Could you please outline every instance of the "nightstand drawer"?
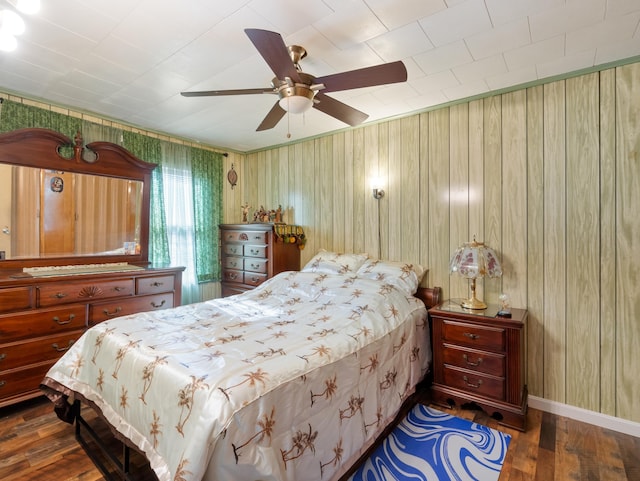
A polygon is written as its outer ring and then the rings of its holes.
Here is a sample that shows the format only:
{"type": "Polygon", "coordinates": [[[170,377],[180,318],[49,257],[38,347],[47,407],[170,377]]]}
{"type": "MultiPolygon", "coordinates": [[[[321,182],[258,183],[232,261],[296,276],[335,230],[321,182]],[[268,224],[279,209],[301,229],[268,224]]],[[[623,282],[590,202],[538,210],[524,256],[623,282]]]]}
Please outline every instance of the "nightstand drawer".
{"type": "Polygon", "coordinates": [[[469,349],[460,348],[460,347],[447,344],[443,344],[443,361],[445,364],[463,368],[496,376],[505,376],[505,356],[501,354],[497,354],[469,349]]]}
{"type": "Polygon", "coordinates": [[[495,351],[503,352],[505,349],[505,330],[501,328],[475,325],[451,321],[452,320],[443,320],[442,335],[443,340],[454,344],[458,344],[495,351]]]}
{"type": "Polygon", "coordinates": [[[444,383],[448,386],[478,395],[485,396],[500,400],[504,400],[505,393],[504,378],[494,377],[471,371],[458,369],[450,366],[444,366],[444,383]]]}

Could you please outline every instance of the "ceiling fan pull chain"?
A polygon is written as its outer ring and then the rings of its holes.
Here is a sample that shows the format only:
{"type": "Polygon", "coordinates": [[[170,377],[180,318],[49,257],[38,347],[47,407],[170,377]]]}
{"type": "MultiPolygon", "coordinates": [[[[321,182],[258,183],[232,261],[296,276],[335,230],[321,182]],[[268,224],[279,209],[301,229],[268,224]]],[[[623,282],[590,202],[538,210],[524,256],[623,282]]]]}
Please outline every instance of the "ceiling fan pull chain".
{"type": "Polygon", "coordinates": [[[287,139],[289,139],[291,138],[290,127],[290,121],[289,102],[289,97],[287,97],[287,139]]]}

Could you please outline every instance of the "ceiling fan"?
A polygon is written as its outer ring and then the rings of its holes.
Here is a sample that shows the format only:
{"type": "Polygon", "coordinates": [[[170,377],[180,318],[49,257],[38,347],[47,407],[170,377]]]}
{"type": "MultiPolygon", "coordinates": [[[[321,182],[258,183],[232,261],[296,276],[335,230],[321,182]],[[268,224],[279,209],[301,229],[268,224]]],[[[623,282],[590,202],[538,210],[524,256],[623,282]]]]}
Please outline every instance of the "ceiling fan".
{"type": "Polygon", "coordinates": [[[259,131],[271,129],[281,120],[286,113],[302,113],[312,107],[352,126],[358,125],[366,120],[368,115],[329,96],[325,93],[407,81],[407,71],[403,63],[399,61],[318,77],[302,72],[298,62],[308,54],[304,48],[296,45],[286,46],[279,33],[258,29],[245,29],[246,34],[275,74],[269,88],[226,90],[194,91],[180,93],[186,97],[240,95],[253,94],[277,94],[279,98],[256,130],[259,131]]]}

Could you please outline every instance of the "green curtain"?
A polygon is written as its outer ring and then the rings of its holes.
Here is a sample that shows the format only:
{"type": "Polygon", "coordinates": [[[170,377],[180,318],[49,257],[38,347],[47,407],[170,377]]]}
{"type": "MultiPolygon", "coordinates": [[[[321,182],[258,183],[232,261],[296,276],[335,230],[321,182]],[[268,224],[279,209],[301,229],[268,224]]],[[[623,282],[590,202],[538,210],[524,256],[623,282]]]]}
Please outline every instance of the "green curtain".
{"type": "MultiPolygon", "coordinates": [[[[66,135],[73,143],[75,135],[81,131],[82,125],[81,119],[56,112],[4,99],[0,107],[0,132],[7,132],[23,128],[45,128],[53,130],[66,135]]],[[[71,158],[73,155],[73,145],[60,148],[60,154],[66,158],[71,158]]]]}
{"type": "Polygon", "coordinates": [[[77,132],[81,131],[82,123],[82,119],[70,116],[60,113],[4,99],[0,108],[0,132],[7,132],[18,129],[25,128],[47,128],[61,133],[73,140],[77,132]]]}
{"type": "Polygon", "coordinates": [[[216,281],[220,280],[220,265],[218,257],[219,245],[218,225],[222,222],[223,159],[222,154],[195,148],[191,148],[191,157],[193,185],[196,253],[195,258],[197,279],[199,283],[216,281]]]}
{"type": "Polygon", "coordinates": [[[138,133],[123,131],[123,147],[130,151],[135,156],[148,162],[158,164],[152,173],[151,197],[150,208],[149,259],[151,263],[158,265],[170,265],[171,261],[167,234],[163,190],[162,161],[161,141],[138,133]]]}

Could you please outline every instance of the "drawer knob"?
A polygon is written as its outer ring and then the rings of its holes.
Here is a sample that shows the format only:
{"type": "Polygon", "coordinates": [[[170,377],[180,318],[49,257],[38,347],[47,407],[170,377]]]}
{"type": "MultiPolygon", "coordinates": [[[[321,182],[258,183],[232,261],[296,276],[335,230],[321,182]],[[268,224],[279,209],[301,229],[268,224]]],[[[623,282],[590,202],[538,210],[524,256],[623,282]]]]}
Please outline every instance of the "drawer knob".
{"type": "Polygon", "coordinates": [[[1,353],[0,356],[0,361],[5,359],[6,358],[6,354],[5,353],[1,353]]]}
{"type": "Polygon", "coordinates": [[[125,287],[117,286],[113,289],[117,292],[120,292],[125,290],[126,289],[125,287]]]}
{"type": "Polygon", "coordinates": [[[251,254],[256,255],[260,252],[256,249],[252,249],[250,250],[251,254]]]}
{"type": "Polygon", "coordinates": [[[59,320],[61,319],[57,316],[54,316],[52,320],[59,325],[64,325],[68,324],[75,318],[75,314],[70,314],[67,320],[59,320]]]}
{"type": "Polygon", "coordinates": [[[156,304],[153,300],[151,303],[152,307],[156,308],[160,308],[161,307],[165,304],[166,300],[162,300],[162,302],[158,304],[156,304]]]}
{"type": "Polygon", "coordinates": [[[52,297],[59,299],[61,299],[67,297],[68,294],[62,293],[63,292],[59,292],[55,294],[52,297]]]}
{"type": "Polygon", "coordinates": [[[233,280],[237,279],[237,275],[234,273],[228,273],[228,278],[232,280],[233,280]]]}
{"type": "Polygon", "coordinates": [[[251,267],[255,269],[259,268],[260,266],[257,264],[251,264],[251,267]]]}
{"type": "Polygon", "coordinates": [[[58,347],[60,346],[56,343],[52,344],[52,348],[58,352],[62,352],[66,351],[72,346],[74,342],[73,340],[69,340],[68,345],[67,347],[58,347]]]}
{"type": "Polygon", "coordinates": [[[2,380],[0,382],[0,388],[4,387],[6,385],[6,381],[2,380]]]}
{"type": "Polygon", "coordinates": [[[151,287],[161,287],[163,284],[163,282],[154,281],[156,282],[151,283],[151,287]]]}
{"type": "Polygon", "coordinates": [[[469,360],[467,354],[463,354],[463,358],[465,361],[467,365],[475,367],[479,366],[482,362],[483,360],[480,356],[475,363],[469,360]]]}
{"type": "Polygon", "coordinates": [[[468,338],[472,340],[475,340],[479,338],[480,337],[479,335],[467,332],[466,331],[463,335],[468,338]]]}
{"type": "Polygon", "coordinates": [[[468,376],[463,376],[463,379],[466,385],[473,388],[479,388],[482,383],[482,379],[479,379],[476,385],[470,382],[469,381],[467,377],[468,376]]]}
{"type": "Polygon", "coordinates": [[[122,309],[119,305],[114,311],[110,312],[106,309],[107,308],[103,309],[103,313],[108,316],[114,316],[118,314],[118,313],[122,311],[122,309]]]}

